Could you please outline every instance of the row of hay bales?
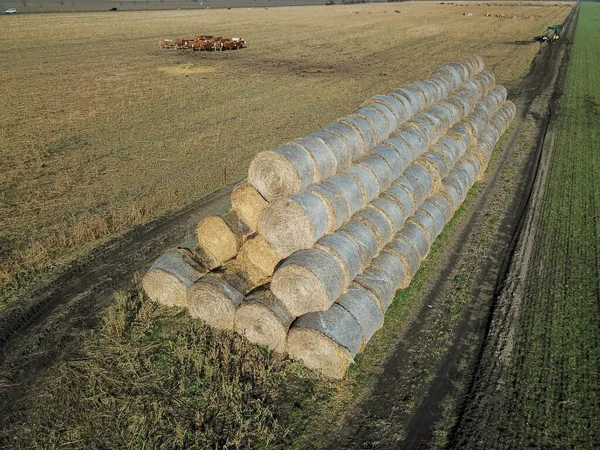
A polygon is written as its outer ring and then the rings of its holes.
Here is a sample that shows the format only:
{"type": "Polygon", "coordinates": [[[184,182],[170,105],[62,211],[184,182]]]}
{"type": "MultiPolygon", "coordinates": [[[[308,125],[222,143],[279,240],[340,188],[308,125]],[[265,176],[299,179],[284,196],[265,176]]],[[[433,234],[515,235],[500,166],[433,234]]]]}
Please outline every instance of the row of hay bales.
{"type": "Polygon", "coordinates": [[[216,328],[236,331],[253,342],[284,353],[329,377],[342,378],[349,365],[381,325],[397,289],[407,288],[434,241],[464,200],[472,184],[482,177],[495,145],[516,114],[514,105],[506,99],[506,89],[496,84],[493,74],[484,70],[483,60],[475,56],[435,69],[430,78],[372,98],[353,113],[305,137],[258,154],[251,163],[247,180],[236,187],[231,196],[232,209],[224,215],[207,217],[199,223],[195,240],[180,248],[167,251],[151,268],[142,281],[148,297],[165,305],[187,307],[191,315],[216,328]]]}

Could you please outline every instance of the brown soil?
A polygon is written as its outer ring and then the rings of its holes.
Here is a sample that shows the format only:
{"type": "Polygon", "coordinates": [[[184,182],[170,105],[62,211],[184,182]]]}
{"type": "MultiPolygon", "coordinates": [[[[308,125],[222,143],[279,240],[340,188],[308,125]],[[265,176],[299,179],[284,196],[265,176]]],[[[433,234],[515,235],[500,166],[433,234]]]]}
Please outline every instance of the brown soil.
{"type": "Polygon", "coordinates": [[[493,423],[498,411],[494,407],[494,391],[503,368],[498,363],[497,355],[510,345],[511,335],[510,320],[517,306],[509,300],[499,303],[498,298],[505,289],[510,291],[512,277],[518,277],[528,253],[523,245],[516,254],[517,242],[527,242],[524,231],[532,222],[532,205],[539,196],[536,188],[543,184],[544,164],[547,160],[545,138],[550,114],[555,108],[563,85],[578,9],[567,18],[567,31],[558,43],[543,47],[532,63],[529,73],[518,87],[509,90],[509,98],[517,104],[519,113],[508,141],[489,166],[487,175],[465,206],[467,213],[462,216],[440,271],[423,298],[422,307],[383,366],[370,394],[353,413],[343,428],[333,435],[329,447],[333,449],[422,448],[477,446],[485,441],[485,427],[493,423]],[[460,425],[447,435],[456,422],[460,425]]]}

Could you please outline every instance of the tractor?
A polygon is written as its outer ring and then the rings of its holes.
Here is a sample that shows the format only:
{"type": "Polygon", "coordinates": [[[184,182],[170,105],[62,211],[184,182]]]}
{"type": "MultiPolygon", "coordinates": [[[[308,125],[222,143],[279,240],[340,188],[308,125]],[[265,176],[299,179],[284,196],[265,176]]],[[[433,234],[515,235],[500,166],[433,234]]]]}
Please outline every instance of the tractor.
{"type": "Polygon", "coordinates": [[[552,25],[547,27],[543,34],[539,36],[536,36],[532,39],[537,42],[551,42],[559,39],[561,33],[563,29],[563,25],[552,25]]]}

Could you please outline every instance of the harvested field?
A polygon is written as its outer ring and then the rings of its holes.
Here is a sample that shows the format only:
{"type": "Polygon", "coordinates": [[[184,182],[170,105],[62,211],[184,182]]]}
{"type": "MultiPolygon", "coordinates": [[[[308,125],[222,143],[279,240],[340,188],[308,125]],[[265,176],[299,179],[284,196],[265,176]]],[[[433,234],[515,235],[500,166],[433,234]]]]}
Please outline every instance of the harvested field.
{"type": "Polygon", "coordinates": [[[33,272],[51,267],[136,224],[186,204],[245,174],[251,158],[259,151],[306,134],[356,108],[365,98],[427,75],[432,68],[467,53],[480,53],[501,84],[512,85],[523,75],[538,46],[513,44],[537,34],[549,23],[561,22],[570,9],[562,6],[480,6],[450,7],[428,3],[403,4],[400,15],[384,4],[291,8],[140,12],[122,14],[52,14],[3,17],[0,81],[5,93],[0,101],[0,119],[5,125],[0,133],[0,244],[0,285],[16,287],[33,272]],[[160,51],[155,44],[161,37],[201,34],[243,35],[249,43],[245,51],[218,54],[160,51]],[[486,12],[501,13],[518,10],[518,17],[511,20],[484,16],[486,12]],[[381,45],[382,41],[399,43],[391,47],[381,45]],[[475,16],[462,16],[467,10],[475,16]]]}

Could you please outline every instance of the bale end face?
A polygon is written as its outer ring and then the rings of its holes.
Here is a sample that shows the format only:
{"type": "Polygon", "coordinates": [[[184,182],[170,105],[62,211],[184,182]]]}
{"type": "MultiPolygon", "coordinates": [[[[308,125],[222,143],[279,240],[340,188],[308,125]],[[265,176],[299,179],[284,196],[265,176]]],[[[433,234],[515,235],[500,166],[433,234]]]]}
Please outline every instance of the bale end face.
{"type": "Polygon", "coordinates": [[[352,355],[346,348],[336,343],[331,339],[315,330],[303,328],[292,328],[288,334],[286,350],[291,359],[303,361],[304,365],[310,369],[314,370],[326,377],[332,379],[339,380],[343,379],[350,365],[353,361],[352,355]]]}
{"type": "Polygon", "coordinates": [[[248,173],[248,182],[266,199],[270,201],[276,198],[293,194],[299,191],[304,187],[297,169],[292,162],[280,153],[273,151],[266,151],[260,153],[255,156],[250,165],[248,173]]]}
{"type": "Polygon", "coordinates": [[[198,247],[203,249],[207,253],[216,261],[221,264],[235,257],[241,245],[240,239],[230,228],[222,217],[218,216],[208,216],[199,223],[197,231],[198,241],[198,247]]]}
{"type": "Polygon", "coordinates": [[[222,330],[233,330],[236,309],[241,303],[243,299],[243,294],[232,287],[223,280],[211,276],[207,276],[200,279],[189,288],[187,294],[189,312],[192,317],[200,319],[210,327],[222,330]]]}
{"type": "Polygon", "coordinates": [[[256,232],[258,228],[258,223],[260,215],[265,208],[267,207],[268,203],[257,190],[256,188],[243,181],[232,191],[231,199],[232,207],[242,221],[246,223],[252,232],[256,232]]]}
{"type": "Polygon", "coordinates": [[[285,350],[286,339],[290,323],[284,320],[265,304],[258,302],[249,301],[242,304],[237,311],[235,317],[235,332],[247,338],[251,343],[264,346],[278,353],[283,353],[285,350]]]}
{"type": "Polygon", "coordinates": [[[146,294],[151,300],[169,307],[188,307],[187,294],[187,287],[182,281],[172,274],[159,269],[155,269],[148,272],[142,279],[142,286],[146,294]]]}

